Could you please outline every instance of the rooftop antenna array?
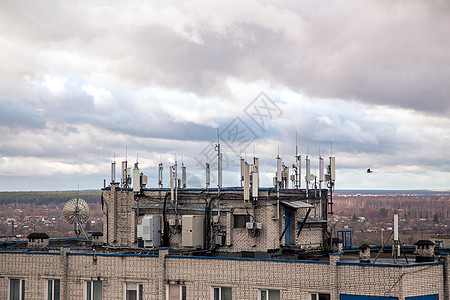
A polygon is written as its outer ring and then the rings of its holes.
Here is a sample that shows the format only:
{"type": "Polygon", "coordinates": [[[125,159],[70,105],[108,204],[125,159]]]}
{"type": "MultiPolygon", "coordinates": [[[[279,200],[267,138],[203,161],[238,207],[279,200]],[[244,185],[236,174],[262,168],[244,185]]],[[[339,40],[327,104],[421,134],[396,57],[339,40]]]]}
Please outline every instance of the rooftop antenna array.
{"type": "Polygon", "coordinates": [[[324,180],[324,160],[319,154],[319,198],[321,198],[322,186],[322,184],[324,180]]]}
{"type": "Polygon", "coordinates": [[[282,188],[287,189],[289,188],[289,169],[285,164],[283,161],[282,166],[282,188]]]}
{"type": "Polygon", "coordinates": [[[163,171],[164,167],[163,169],[162,157],[161,156],[161,160],[158,166],[158,184],[159,188],[163,189],[163,171]]]}
{"type": "Polygon", "coordinates": [[[301,186],[301,179],[300,181],[301,175],[301,155],[298,154],[297,134],[297,131],[296,134],[296,147],[295,162],[292,166],[294,173],[291,177],[292,184],[294,188],[299,189],[301,186]]]}
{"type": "Polygon", "coordinates": [[[134,165],[133,172],[133,192],[140,192],[140,171],[139,166],[138,159],[137,157],[136,162],[134,165]]]}
{"type": "Polygon", "coordinates": [[[138,157],[135,164],[134,163],[133,176],[133,181],[132,179],[133,185],[133,192],[138,193],[140,193],[143,188],[145,187],[148,182],[148,177],[146,176],[140,171],[139,166],[138,157]]]}
{"type": "Polygon", "coordinates": [[[122,170],[121,187],[124,189],[128,189],[131,183],[131,169],[128,167],[127,162],[127,146],[126,149],[126,154],[125,161],[122,161],[122,170]]]}
{"type": "Polygon", "coordinates": [[[178,174],[178,168],[177,164],[176,153],[175,156],[174,173],[175,192],[175,210],[177,210],[178,202],[177,196],[178,192],[179,185],[178,174]]]}
{"type": "Polygon", "coordinates": [[[397,265],[400,254],[399,232],[398,218],[398,214],[394,214],[393,217],[393,238],[394,242],[392,254],[394,263],[397,265]]]}
{"type": "Polygon", "coordinates": [[[329,203],[328,203],[330,207],[329,214],[333,215],[333,193],[335,181],[335,158],[332,153],[332,142],[330,142],[330,150],[329,165],[327,165],[327,174],[325,175],[325,179],[327,182],[327,186],[329,190],[330,195],[329,200],[330,198],[329,203]]]}
{"type": "Polygon", "coordinates": [[[175,153],[175,162],[173,166],[172,165],[173,171],[173,179],[175,194],[175,203],[177,203],[177,193],[179,186],[178,173],[178,169],[176,155],[175,153]]]}
{"type": "Polygon", "coordinates": [[[276,158],[277,164],[276,179],[276,183],[277,187],[279,187],[282,181],[282,163],[281,158],[278,154],[276,158]]]}
{"type": "Polygon", "coordinates": [[[245,172],[245,161],[241,154],[240,157],[240,183],[241,187],[243,187],[245,172]]]}
{"type": "Polygon", "coordinates": [[[278,153],[276,158],[277,160],[277,168],[276,177],[275,181],[277,190],[277,206],[276,219],[278,220],[280,216],[280,203],[279,194],[280,186],[282,182],[282,165],[281,158],[279,155],[279,145],[278,147],[278,153]]]}
{"type": "Polygon", "coordinates": [[[211,169],[208,162],[207,164],[206,162],[205,166],[206,170],[206,179],[205,183],[206,189],[210,189],[209,188],[211,185],[211,169]]]}
{"type": "Polygon", "coordinates": [[[257,203],[259,195],[259,158],[253,156],[253,164],[248,164],[245,160],[241,158],[241,176],[243,182],[244,190],[244,201],[246,205],[251,204],[252,208],[251,221],[246,223],[246,228],[248,229],[251,236],[256,237],[260,235],[260,231],[262,227],[261,223],[256,223],[255,207],[257,203]]]}
{"type": "Polygon", "coordinates": [[[220,199],[220,195],[222,184],[222,155],[220,145],[220,134],[219,129],[217,129],[217,133],[218,143],[217,143],[215,148],[217,152],[218,166],[218,181],[217,185],[218,189],[218,197],[217,201],[218,205],[218,213],[217,217],[219,221],[220,219],[220,210],[221,204],[220,199]]]}
{"type": "Polygon", "coordinates": [[[309,190],[309,184],[311,180],[310,164],[310,160],[308,154],[307,154],[305,159],[306,171],[305,179],[306,187],[306,195],[308,198],[309,190]]]}
{"type": "MultiPolygon", "coordinates": [[[[261,225],[263,224],[257,222],[256,220],[255,207],[257,203],[259,195],[259,158],[258,158],[254,156],[253,160],[253,164],[251,167],[251,173],[252,195],[252,225],[249,226],[250,231],[249,232],[251,236],[255,236],[256,237],[260,235],[261,225]]],[[[255,154],[255,149],[254,152],[255,154]]]]}
{"type": "Polygon", "coordinates": [[[206,171],[206,180],[205,185],[207,190],[209,189],[210,185],[210,165],[207,161],[205,165],[206,171]]]}
{"type": "Polygon", "coordinates": [[[116,172],[116,168],[115,153],[114,154],[114,160],[111,164],[111,183],[114,183],[115,182],[116,172]]]}
{"type": "Polygon", "coordinates": [[[186,166],[185,168],[184,163],[182,160],[182,175],[181,184],[181,188],[183,188],[183,189],[187,187],[186,182],[186,166]]]}
{"type": "Polygon", "coordinates": [[[169,169],[169,175],[170,187],[171,201],[174,202],[174,177],[173,166],[170,166],[169,169]]]}
{"type": "Polygon", "coordinates": [[[252,187],[252,198],[255,203],[258,199],[259,187],[259,158],[254,157],[253,162],[251,175],[252,187]]]}
{"type": "Polygon", "coordinates": [[[139,216],[139,195],[147,183],[148,179],[148,177],[143,175],[139,168],[138,155],[134,166],[133,173],[133,187],[134,197],[136,201],[136,207],[137,207],[136,211],[136,215],[139,216]]]}
{"type": "Polygon", "coordinates": [[[219,129],[217,129],[217,134],[218,142],[215,146],[215,150],[217,151],[218,163],[218,182],[217,184],[219,192],[222,186],[222,155],[220,145],[220,138],[219,129]]]}
{"type": "Polygon", "coordinates": [[[175,164],[169,168],[170,184],[170,190],[171,200],[174,205],[175,215],[175,222],[178,223],[178,200],[177,198],[179,183],[177,172],[177,164],[176,155],[175,157],[175,164]]]}
{"type": "Polygon", "coordinates": [[[244,172],[243,178],[244,186],[244,201],[249,201],[250,199],[250,168],[247,162],[244,161],[244,168],[243,166],[244,172]]]}

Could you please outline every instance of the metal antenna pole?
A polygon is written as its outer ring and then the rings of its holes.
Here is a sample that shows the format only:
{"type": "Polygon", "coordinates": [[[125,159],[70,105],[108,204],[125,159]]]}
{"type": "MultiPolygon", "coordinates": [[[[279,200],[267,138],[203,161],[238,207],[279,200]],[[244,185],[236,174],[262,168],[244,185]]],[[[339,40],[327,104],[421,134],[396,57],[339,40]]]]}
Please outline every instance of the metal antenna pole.
{"type": "Polygon", "coordinates": [[[220,147],[220,132],[218,127],[217,130],[217,135],[218,143],[216,146],[217,153],[218,159],[218,185],[217,183],[218,189],[218,201],[217,199],[218,205],[218,217],[220,220],[220,209],[221,205],[220,200],[220,195],[222,184],[222,155],[220,147]]]}

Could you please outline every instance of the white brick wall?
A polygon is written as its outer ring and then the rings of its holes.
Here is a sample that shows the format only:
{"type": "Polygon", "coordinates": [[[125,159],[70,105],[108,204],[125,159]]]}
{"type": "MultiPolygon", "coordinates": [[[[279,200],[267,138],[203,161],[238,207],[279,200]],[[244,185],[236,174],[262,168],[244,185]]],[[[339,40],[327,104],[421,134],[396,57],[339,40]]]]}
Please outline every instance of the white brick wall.
{"type": "Polygon", "coordinates": [[[160,256],[110,255],[97,255],[96,262],[92,255],[69,254],[65,257],[58,254],[0,253],[0,299],[7,299],[9,278],[24,278],[26,282],[26,299],[44,299],[46,280],[50,278],[60,278],[63,285],[67,281],[67,299],[83,299],[87,280],[95,280],[100,279],[103,283],[103,299],[123,299],[125,282],[141,282],[144,287],[144,299],[164,299],[166,281],[181,282],[187,286],[187,299],[210,299],[211,286],[232,286],[233,299],[257,299],[258,289],[281,289],[281,299],[308,299],[308,292],[330,292],[333,300],[339,299],[339,294],[344,294],[398,297],[402,300],[406,297],[439,293],[439,299],[444,299],[444,264],[414,264],[405,267],[371,265],[355,263],[339,263],[339,255],[330,255],[330,262],[273,261],[253,259],[234,259],[179,257],[166,257],[168,250],[160,250],[160,256]]]}

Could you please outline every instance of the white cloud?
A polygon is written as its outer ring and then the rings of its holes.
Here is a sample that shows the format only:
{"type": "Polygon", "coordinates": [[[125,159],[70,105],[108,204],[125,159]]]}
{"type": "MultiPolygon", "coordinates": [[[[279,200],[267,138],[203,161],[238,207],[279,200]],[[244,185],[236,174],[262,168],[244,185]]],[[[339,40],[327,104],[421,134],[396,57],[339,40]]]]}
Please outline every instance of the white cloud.
{"type": "Polygon", "coordinates": [[[67,78],[60,76],[56,76],[54,77],[47,75],[44,78],[44,82],[41,84],[45,87],[49,89],[52,93],[56,94],[60,94],[64,92],[65,90],[65,85],[68,80],[67,78]]]}
{"type": "Polygon", "coordinates": [[[90,95],[94,98],[94,102],[95,106],[99,109],[105,109],[109,107],[109,103],[111,103],[111,97],[112,95],[110,91],[104,88],[102,88],[96,87],[90,84],[86,84],[82,86],[82,88],[86,93],[90,95]]]}
{"type": "MultiPolygon", "coordinates": [[[[10,176],[49,176],[72,175],[77,176],[99,174],[103,173],[99,165],[84,163],[77,164],[75,163],[70,163],[63,160],[56,160],[49,158],[25,157],[2,157],[0,165],[0,172],[3,174],[7,174],[10,176]]],[[[107,167],[107,164],[103,164],[102,167],[107,167]]]]}

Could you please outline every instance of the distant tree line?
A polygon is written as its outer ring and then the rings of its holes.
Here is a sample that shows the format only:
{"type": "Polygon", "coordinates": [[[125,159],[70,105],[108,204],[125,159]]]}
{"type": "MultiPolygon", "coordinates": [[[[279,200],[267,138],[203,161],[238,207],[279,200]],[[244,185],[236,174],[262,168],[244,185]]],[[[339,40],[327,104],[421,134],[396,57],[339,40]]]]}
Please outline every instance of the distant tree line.
{"type": "Polygon", "coordinates": [[[401,218],[407,218],[418,219],[416,218],[432,219],[436,222],[443,221],[450,219],[450,195],[425,195],[400,196],[396,195],[391,196],[387,195],[377,196],[338,196],[333,199],[335,203],[334,209],[337,214],[346,215],[350,217],[354,214],[368,218],[375,218],[380,217],[385,218],[397,212],[401,218]]]}
{"type": "Polygon", "coordinates": [[[0,205],[4,204],[19,203],[33,203],[39,205],[51,203],[64,203],[70,199],[79,197],[85,200],[89,203],[99,203],[101,200],[101,191],[52,191],[48,192],[0,192],[0,205]]]}

